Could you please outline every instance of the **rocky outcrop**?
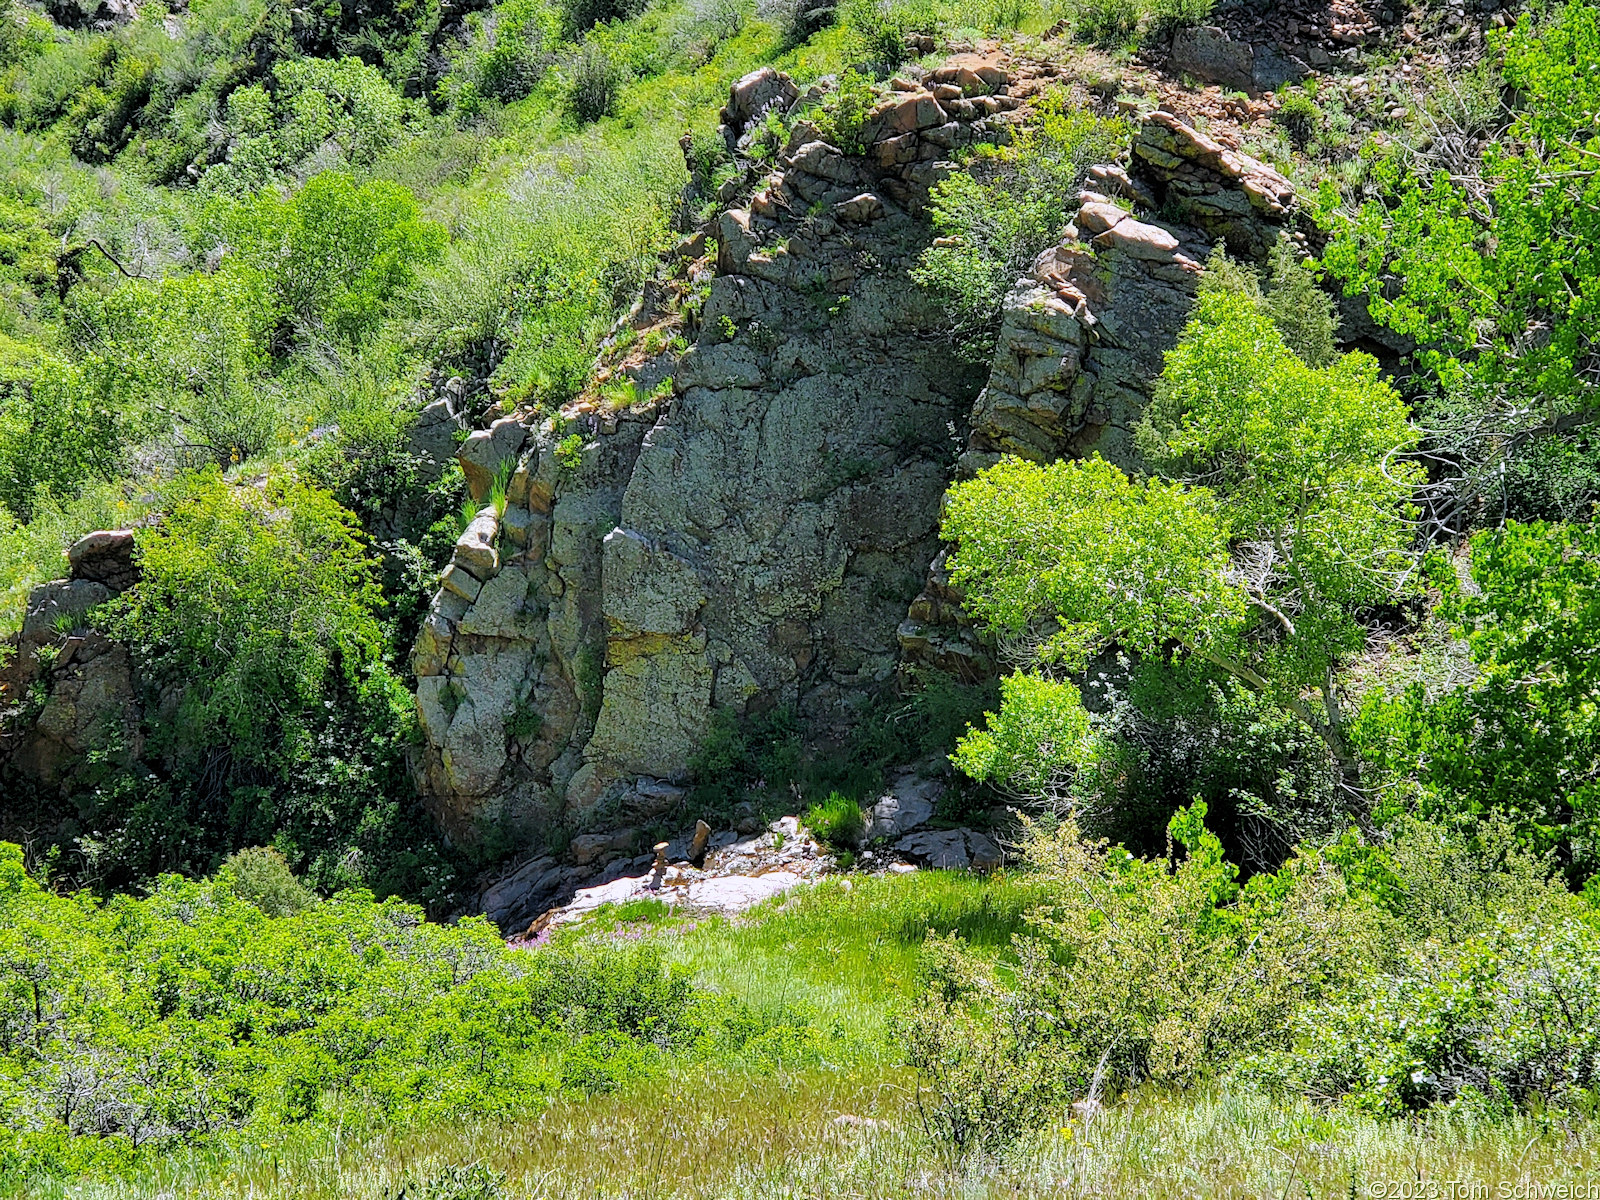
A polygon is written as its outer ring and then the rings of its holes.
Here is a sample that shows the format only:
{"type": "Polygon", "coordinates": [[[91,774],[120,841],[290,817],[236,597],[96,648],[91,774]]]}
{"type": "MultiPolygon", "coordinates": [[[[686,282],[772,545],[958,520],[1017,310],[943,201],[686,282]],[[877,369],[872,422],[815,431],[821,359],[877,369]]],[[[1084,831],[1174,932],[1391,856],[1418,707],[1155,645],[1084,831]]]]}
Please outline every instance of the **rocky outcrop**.
{"type": "Polygon", "coordinates": [[[103,585],[110,593],[118,594],[132,587],[138,581],[139,572],[135,559],[135,538],[132,530],[94,531],[82,537],[69,548],[68,554],[71,578],[80,581],[87,581],[103,585]]]}
{"type": "Polygon", "coordinates": [[[80,771],[96,757],[108,755],[122,764],[136,761],[142,748],[141,716],[136,697],[132,659],[127,647],[86,626],[83,617],[138,582],[134,532],[128,529],[87,533],[69,548],[70,578],[42,583],[31,591],[13,653],[0,672],[0,759],[15,776],[45,788],[68,789],[80,771]]]}
{"type": "MultiPolygon", "coordinates": [[[[1311,74],[1311,68],[1302,58],[1272,42],[1254,43],[1215,26],[1188,26],[1175,31],[1169,60],[1174,71],[1242,91],[1271,92],[1285,84],[1301,82],[1311,74]]],[[[1308,48],[1302,52],[1310,56],[1318,52],[1308,48]]]]}
{"type": "Polygon", "coordinates": [[[1293,185],[1273,168],[1198,132],[1172,113],[1158,112],[1148,115],[1133,146],[1134,171],[1149,183],[1164,212],[1203,231],[1210,239],[1223,242],[1233,255],[1249,259],[1261,259],[1275,243],[1293,203],[1293,185]]]}
{"type": "MultiPolygon", "coordinates": [[[[955,453],[951,430],[967,416],[977,388],[939,335],[939,314],[905,277],[932,234],[917,214],[957,147],[1001,138],[1020,101],[1005,94],[1006,73],[978,59],[899,84],[864,122],[865,153],[847,154],[801,117],[775,165],[715,219],[716,256],[685,268],[695,344],[651,377],[671,376],[671,392],[623,409],[581,404],[550,420],[508,417],[467,438],[457,454],[474,497],[487,499],[497,473],[511,472],[504,512],[484,508],[458,542],[414,651],[424,742],[417,775],[446,824],[463,834],[496,819],[530,827],[549,820],[599,829],[650,821],[682,804],[681,778],[704,738],[712,711],[790,706],[816,727],[848,724],[852,710],[890,682],[901,656],[897,629],[936,549],[938,509],[955,453]]],[[[735,84],[721,118],[728,146],[747,147],[767,114],[799,103],[798,88],[766,68],[735,84]]]]}
{"type": "MultiPolygon", "coordinates": [[[[994,655],[961,620],[959,596],[944,577],[937,530],[940,499],[951,480],[1014,453],[1040,461],[1092,452],[1137,467],[1132,430],[1188,313],[1211,238],[1228,238],[1260,251],[1289,207],[1288,186],[1254,161],[1221,149],[1165,112],[1149,117],[1131,167],[1097,167],[1065,234],[1012,289],[986,387],[959,366],[928,300],[905,277],[932,234],[919,212],[959,146],[1006,138],[1019,103],[995,63],[974,58],[896,85],[862,125],[863,153],[847,153],[801,113],[770,171],[744,158],[748,181],[703,233],[689,237],[677,275],[657,282],[626,323],[693,334],[686,353],[628,360],[634,403],[618,407],[591,397],[541,421],[516,413],[466,437],[457,455],[480,510],[459,539],[414,649],[423,742],[416,775],[447,827],[465,836],[496,822],[516,830],[557,822],[578,834],[563,856],[530,859],[488,890],[484,903],[503,924],[518,925],[606,861],[643,850],[641,828],[684,817],[685,775],[715,712],[792,707],[813,729],[846,728],[908,661],[978,679],[994,672],[994,655]],[[1156,222],[1144,214],[1159,204],[1194,215],[1194,224],[1156,222]]],[[[917,829],[928,817],[909,796],[909,826],[888,807],[878,818],[901,858],[936,865],[990,865],[998,853],[986,839],[917,829]]],[[[765,113],[807,103],[781,74],[765,69],[735,84],[722,115],[724,141],[738,152],[763,135],[765,113]]]]}
{"type": "MultiPolygon", "coordinates": [[[[1277,240],[1293,202],[1292,186],[1274,171],[1205,137],[1168,112],[1149,114],[1135,142],[1131,170],[1109,164],[1091,169],[1090,181],[1105,190],[1080,192],[1077,213],[1058,244],[1043,253],[1008,294],[990,376],[970,415],[971,435],[956,474],[967,478],[1009,453],[1041,463],[1096,453],[1129,471],[1142,468],[1132,434],[1150,399],[1165,358],[1188,319],[1211,239],[1224,241],[1234,253],[1260,259],[1277,240]],[[1134,216],[1139,206],[1186,217],[1192,226],[1134,216]]],[[[905,659],[968,678],[982,678],[994,670],[994,653],[965,619],[941,552],[932,562],[922,591],[910,606],[898,633],[905,659]]]]}

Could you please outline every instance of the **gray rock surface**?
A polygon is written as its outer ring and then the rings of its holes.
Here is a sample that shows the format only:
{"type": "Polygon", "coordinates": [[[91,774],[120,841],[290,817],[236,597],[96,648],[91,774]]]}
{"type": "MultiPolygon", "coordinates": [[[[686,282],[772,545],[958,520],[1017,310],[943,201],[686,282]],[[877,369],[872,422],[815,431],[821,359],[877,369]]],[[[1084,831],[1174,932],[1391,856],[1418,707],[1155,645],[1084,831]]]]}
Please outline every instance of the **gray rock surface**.
{"type": "MultiPolygon", "coordinates": [[[[505,513],[496,522],[480,516],[459,542],[413,653],[424,736],[416,774],[451,830],[465,835],[491,817],[531,827],[548,818],[598,829],[651,802],[636,780],[680,781],[716,709],[792,707],[814,728],[846,727],[861,700],[889,686],[901,659],[898,629],[936,551],[939,502],[951,476],[952,427],[970,411],[978,382],[960,370],[931,301],[905,279],[933,232],[918,215],[952,148],[1005,137],[1005,72],[981,63],[968,68],[985,95],[942,102],[924,87],[889,96],[869,115],[870,153],[847,156],[800,121],[770,176],[748,163],[754,194],[719,215],[717,265],[688,350],[660,371],[674,380],[674,394],[614,412],[573,409],[558,421],[509,416],[470,436],[457,453],[473,495],[482,501],[496,472],[513,463],[505,513]],[[554,448],[576,430],[585,441],[580,463],[554,448]]],[[[768,110],[794,104],[798,89],[767,67],[734,84],[722,119],[735,145],[768,110]]]]}
{"type": "Polygon", "coordinates": [[[1255,86],[1255,51],[1250,42],[1233,40],[1223,29],[1207,26],[1191,26],[1178,29],[1173,36],[1170,62],[1176,71],[1189,74],[1201,80],[1239,90],[1247,90],[1255,86]]]}
{"type": "MultiPolygon", "coordinates": [[[[485,508],[460,540],[412,654],[424,740],[415,767],[422,789],[452,833],[468,837],[491,821],[513,830],[557,822],[589,832],[677,817],[687,771],[715,712],[792,708],[812,730],[845,730],[906,663],[928,663],[973,680],[993,673],[994,656],[965,622],[942,567],[938,505],[950,481],[1014,452],[1039,461],[1094,452],[1137,469],[1132,435],[1162,361],[1188,316],[1210,236],[1264,250],[1293,202],[1287,183],[1260,163],[1222,148],[1165,112],[1147,118],[1130,171],[1104,166],[1076,221],[1010,293],[986,387],[956,361],[930,299],[905,279],[933,232],[919,214],[955,147],[1006,140],[1017,103],[995,63],[956,63],[890,95],[869,114],[867,153],[847,155],[799,120],[773,171],[745,160],[748,200],[732,200],[716,219],[716,267],[691,264],[704,304],[680,327],[663,291],[630,318],[685,329],[694,341],[673,363],[648,362],[674,389],[615,411],[587,400],[552,418],[512,415],[467,438],[457,455],[475,498],[484,499],[497,472],[509,475],[504,514],[485,508]],[[1193,227],[1134,215],[1145,201],[1192,215],[1193,227]]],[[[766,69],[737,83],[722,116],[726,135],[737,145],[765,110],[795,103],[793,84],[766,69]]],[[[875,808],[873,826],[897,837],[927,817],[875,808]]],[[[932,852],[939,861],[971,861],[974,851],[959,837],[932,852]]]]}
{"type": "Polygon", "coordinates": [[[944,785],[936,780],[924,779],[913,774],[906,774],[899,777],[890,791],[876,802],[870,810],[865,835],[868,842],[883,838],[897,838],[932,818],[937,799],[944,792],[944,785]]]}
{"type": "MultiPolygon", "coordinates": [[[[11,768],[47,787],[59,786],[65,794],[92,756],[107,755],[112,762],[126,765],[136,761],[144,746],[131,656],[126,646],[93,632],[61,639],[55,660],[43,678],[49,693],[34,723],[14,732],[5,747],[11,768]]],[[[39,669],[31,654],[18,665],[39,669]]]]}
{"type": "Polygon", "coordinates": [[[74,623],[92,609],[112,598],[114,592],[103,583],[85,579],[48,581],[35,587],[29,595],[21,632],[24,641],[45,639],[57,634],[57,623],[64,618],[74,623]]]}
{"type": "Polygon", "coordinates": [[[957,830],[928,830],[908,835],[895,844],[896,849],[916,862],[932,869],[964,869],[970,865],[970,858],[963,833],[957,830]]]}
{"type": "Polygon", "coordinates": [[[418,461],[418,478],[425,483],[433,483],[442,478],[457,449],[457,435],[466,428],[466,423],[455,413],[448,398],[443,398],[423,407],[408,434],[407,451],[418,461]]]}

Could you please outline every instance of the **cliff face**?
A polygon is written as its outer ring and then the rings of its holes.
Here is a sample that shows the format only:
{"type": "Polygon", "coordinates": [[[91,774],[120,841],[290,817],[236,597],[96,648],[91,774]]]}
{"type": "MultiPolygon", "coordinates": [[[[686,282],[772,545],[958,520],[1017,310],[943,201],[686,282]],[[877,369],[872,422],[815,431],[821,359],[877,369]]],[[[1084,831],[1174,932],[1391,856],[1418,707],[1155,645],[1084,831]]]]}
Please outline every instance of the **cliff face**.
{"type": "MultiPolygon", "coordinates": [[[[1037,79],[967,56],[902,91],[867,120],[864,155],[843,155],[802,120],[749,201],[717,215],[715,260],[692,238],[683,267],[637,315],[636,328],[694,332],[688,351],[631,362],[625,375],[661,398],[613,409],[586,403],[534,426],[513,415],[472,436],[459,454],[476,497],[488,497],[495,472],[513,471],[503,515],[486,507],[459,543],[414,653],[425,739],[418,774],[445,822],[464,833],[492,821],[600,826],[644,821],[671,810],[715,708],[743,712],[788,705],[815,727],[842,726],[886,687],[902,661],[919,661],[974,678],[994,669],[942,575],[937,529],[940,498],[950,482],[1012,452],[1042,461],[1092,452],[1135,466],[1131,430],[1188,312],[1212,238],[1252,255],[1271,245],[1292,198],[1288,183],[1268,168],[1210,141],[1167,112],[1146,119],[1129,174],[1118,166],[1096,167],[1074,223],[1012,291],[988,380],[963,369],[907,271],[933,235],[921,214],[930,185],[954,168],[945,155],[977,139],[1003,140],[1037,79]],[[1186,225],[1136,220],[1132,210],[1162,208],[1186,225]]],[[[796,104],[796,88],[769,68],[738,83],[722,116],[728,146],[743,149],[766,111],[796,104]]]]}
{"type": "MultiPolygon", "coordinates": [[[[487,508],[458,546],[416,651],[425,787],[453,826],[560,815],[575,824],[644,819],[668,809],[714,710],[789,707],[814,723],[841,722],[888,683],[899,661],[897,630],[936,550],[938,509],[982,375],[963,369],[939,331],[938,315],[906,276],[932,234],[919,212],[952,147],[1003,133],[1018,101],[1006,94],[1007,75],[990,64],[956,65],[893,101],[868,121],[866,155],[845,156],[802,121],[747,205],[725,209],[712,226],[716,255],[689,262],[673,283],[679,313],[640,313],[640,324],[678,327],[687,308],[698,341],[674,361],[649,361],[631,370],[644,389],[670,374],[670,396],[620,411],[573,411],[529,429],[512,417],[473,437],[461,450],[476,495],[485,495],[494,472],[516,461],[504,517],[487,508]]],[[[722,119],[729,147],[741,150],[765,112],[797,103],[790,81],[767,69],[736,85],[722,119]]]]}
{"type": "MultiPolygon", "coordinates": [[[[1275,241],[1293,198],[1283,178],[1160,110],[1145,118],[1129,166],[1094,167],[1071,225],[1010,292],[993,362],[985,373],[962,366],[931,304],[906,274],[933,235],[921,210],[960,146],[1007,139],[1028,98],[1054,70],[965,56],[900,87],[867,118],[861,154],[843,154],[803,118],[766,162],[754,151],[768,112],[804,103],[791,81],[766,68],[733,87],[721,129],[745,176],[640,301],[605,356],[599,390],[550,419],[516,413],[470,435],[456,453],[481,510],[455,546],[412,654],[424,740],[414,760],[418,786],[449,830],[470,840],[499,827],[517,839],[552,824],[595,831],[648,822],[675,809],[714,712],[793,708],[816,732],[845,731],[906,663],[928,664],[973,679],[995,671],[994,653],[967,624],[944,575],[937,531],[941,496],[950,483],[1012,452],[1040,461],[1094,453],[1137,467],[1131,432],[1190,309],[1202,262],[1214,240],[1255,256],[1275,241]]],[[[136,757],[139,726],[124,650],[100,639],[71,645],[46,679],[36,655],[21,655],[2,682],[52,697],[35,719],[14,723],[0,752],[26,774],[51,785],[117,728],[120,751],[136,757]]],[[[129,579],[99,580],[100,547],[73,559],[76,578],[37,589],[23,642],[64,605],[82,608],[129,579]]],[[[582,840],[570,867],[551,860],[514,888],[520,912],[610,854],[582,840]]],[[[445,458],[459,423],[446,399],[425,409],[412,437],[420,462],[445,458]]]]}

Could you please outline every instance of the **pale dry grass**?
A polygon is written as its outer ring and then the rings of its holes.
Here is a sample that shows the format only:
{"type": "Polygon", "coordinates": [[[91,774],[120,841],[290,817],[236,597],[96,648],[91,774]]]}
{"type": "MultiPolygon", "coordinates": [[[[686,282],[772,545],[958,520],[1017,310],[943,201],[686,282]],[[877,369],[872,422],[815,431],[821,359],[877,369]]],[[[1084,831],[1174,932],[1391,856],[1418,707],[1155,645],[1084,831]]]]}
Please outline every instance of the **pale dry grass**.
{"type": "Polygon", "coordinates": [[[504,1176],[503,1197],[548,1199],[677,1197],[683,1200],[771,1200],[805,1197],[870,1200],[916,1196],[942,1200],[1069,1196],[1230,1197],[1337,1197],[1376,1195],[1374,1185],[1394,1186],[1387,1194],[1511,1196],[1515,1186],[1600,1183],[1600,1139],[1593,1124],[1529,1116],[1482,1124],[1460,1114],[1411,1123],[1323,1113],[1305,1104],[1223,1089],[1171,1098],[1149,1093],[1051,1131],[1009,1155],[952,1162],[922,1136],[911,1077],[899,1072],[813,1072],[798,1076],[682,1075],[612,1096],[562,1101],[537,1119],[440,1127],[409,1134],[339,1142],[330,1137],[280,1156],[243,1147],[231,1154],[169,1160],[161,1176],[136,1183],[81,1187],[54,1194],[108,1200],[136,1197],[391,1200],[450,1164],[479,1163],[504,1176]],[[1481,1191],[1415,1191],[1463,1180],[1481,1185],[1481,1191]]]}

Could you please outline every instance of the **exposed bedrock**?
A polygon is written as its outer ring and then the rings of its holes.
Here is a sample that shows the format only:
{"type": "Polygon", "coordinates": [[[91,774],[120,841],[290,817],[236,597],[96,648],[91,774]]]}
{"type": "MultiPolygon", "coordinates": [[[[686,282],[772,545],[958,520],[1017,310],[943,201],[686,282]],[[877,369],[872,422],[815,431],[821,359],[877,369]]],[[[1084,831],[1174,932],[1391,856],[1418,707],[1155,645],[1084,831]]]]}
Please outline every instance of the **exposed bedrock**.
{"type": "MultiPolygon", "coordinates": [[[[1057,245],[1045,250],[1007,296],[990,376],[969,417],[970,437],[956,474],[966,478],[1010,453],[1042,463],[1096,453],[1127,470],[1141,468],[1132,434],[1149,402],[1167,350],[1172,348],[1190,315],[1203,264],[1215,240],[1246,258],[1260,258],[1275,244],[1293,204],[1292,187],[1269,166],[1223,147],[1164,111],[1148,115],[1135,141],[1130,169],[1108,164],[1093,168],[1075,216],[1057,245]],[[1183,225],[1144,215],[1158,207],[1183,225]]],[[[922,591],[911,604],[899,634],[905,660],[980,679],[996,670],[995,652],[963,616],[959,591],[950,584],[942,551],[932,562],[922,591]]]]}
{"type": "MultiPolygon", "coordinates": [[[[549,822],[592,831],[645,824],[681,806],[690,764],[718,708],[740,713],[789,706],[817,729],[844,728],[912,662],[979,678],[995,670],[994,652],[966,624],[943,571],[937,519],[947,485],[1010,452],[1040,461],[1095,452],[1133,468],[1132,430],[1191,308],[1203,261],[1215,239],[1258,254],[1272,243],[1293,199],[1280,177],[1159,112],[1148,118],[1130,167],[1096,167],[1070,226],[1010,292],[991,370],[962,368],[928,299],[906,276],[932,235],[921,209],[957,146],[1004,139],[1030,81],[1014,82],[993,63],[971,60],[899,85],[867,121],[864,153],[847,155],[801,118],[769,173],[746,157],[747,184],[709,224],[715,248],[651,291],[630,319],[637,329],[659,320],[694,337],[686,352],[626,368],[652,397],[619,410],[583,403],[550,420],[511,416],[469,436],[457,455],[482,510],[458,543],[414,652],[424,743],[416,763],[420,783],[449,828],[469,837],[497,822],[525,831],[549,822]],[[1148,215],[1159,204],[1185,224],[1160,223],[1148,215]],[[503,513],[490,502],[509,471],[503,513]]],[[[737,83],[722,114],[727,143],[741,153],[768,110],[806,102],[786,79],[767,69],[737,83]]],[[[540,860],[494,892],[506,912],[552,903],[578,867],[540,860]]]]}
{"type": "MultiPolygon", "coordinates": [[[[460,540],[413,656],[425,739],[417,773],[440,815],[460,833],[503,819],[514,827],[554,819],[596,827],[646,820],[672,808],[715,708],[744,712],[786,705],[824,729],[888,686],[901,658],[897,631],[936,551],[939,508],[982,377],[956,361],[931,304],[906,276],[932,234],[919,212],[954,146],[1002,138],[1018,104],[991,63],[958,64],[890,97],[868,121],[866,154],[845,155],[802,119],[771,172],[712,223],[716,262],[691,265],[686,286],[700,289],[696,342],[669,367],[671,394],[624,411],[573,412],[535,425],[513,416],[469,437],[459,454],[475,497],[489,498],[496,473],[514,464],[503,516],[487,505],[460,540]],[[573,452],[571,429],[583,440],[581,462],[573,452]]],[[[789,81],[766,69],[736,84],[722,118],[729,144],[738,147],[768,109],[798,101],[789,81]]]]}

